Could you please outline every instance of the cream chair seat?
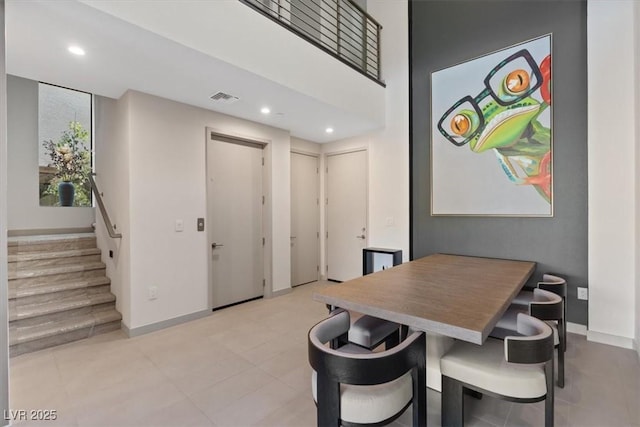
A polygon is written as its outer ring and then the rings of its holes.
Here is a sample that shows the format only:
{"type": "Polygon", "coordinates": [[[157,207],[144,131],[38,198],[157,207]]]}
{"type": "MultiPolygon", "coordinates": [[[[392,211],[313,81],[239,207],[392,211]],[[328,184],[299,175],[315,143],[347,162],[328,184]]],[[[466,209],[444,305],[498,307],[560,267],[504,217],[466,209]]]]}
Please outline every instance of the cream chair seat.
{"type": "Polygon", "coordinates": [[[558,379],[557,383],[560,388],[564,387],[565,376],[564,361],[564,352],[563,350],[566,346],[566,323],[564,317],[564,302],[560,296],[554,293],[539,288],[535,288],[532,293],[532,300],[525,306],[512,304],[497,323],[496,327],[489,336],[501,339],[508,335],[513,335],[517,329],[517,315],[520,313],[525,313],[542,320],[546,321],[553,330],[554,345],[557,349],[558,369],[558,379]]]}
{"type": "Polygon", "coordinates": [[[464,422],[464,395],[465,389],[511,401],[526,403],[545,401],[545,427],[552,427],[554,423],[553,349],[553,341],[552,330],[545,322],[520,312],[517,317],[517,328],[518,336],[507,336],[503,342],[490,338],[481,346],[464,342],[457,342],[440,360],[442,376],[442,426],[462,426],[464,422]]]}
{"type": "Polygon", "coordinates": [[[317,426],[382,425],[393,421],[405,411],[408,407],[412,406],[414,426],[426,426],[425,335],[421,332],[415,332],[398,345],[385,351],[373,352],[352,344],[336,348],[330,348],[330,342],[340,342],[339,338],[348,333],[350,325],[349,313],[341,308],[333,312],[330,317],[315,325],[309,332],[309,361],[312,368],[312,394],[317,406],[317,426]]]}

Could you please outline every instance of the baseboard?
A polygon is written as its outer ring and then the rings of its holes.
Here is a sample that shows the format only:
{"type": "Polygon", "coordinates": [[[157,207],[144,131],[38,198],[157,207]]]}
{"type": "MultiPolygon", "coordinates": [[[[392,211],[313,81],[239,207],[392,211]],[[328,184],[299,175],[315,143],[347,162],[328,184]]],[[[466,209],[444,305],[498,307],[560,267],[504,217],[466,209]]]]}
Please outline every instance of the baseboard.
{"type": "Polygon", "coordinates": [[[272,298],[288,294],[288,293],[292,292],[292,288],[287,288],[280,290],[276,291],[272,291],[270,298],[272,298]]]}
{"type": "Polygon", "coordinates": [[[199,319],[207,316],[211,314],[210,308],[205,310],[174,318],[143,326],[130,329],[122,323],[122,329],[127,335],[130,338],[142,335],[167,328],[173,326],[199,319]]]}
{"type": "Polygon", "coordinates": [[[623,337],[589,330],[587,333],[587,340],[590,341],[605,344],[628,349],[634,349],[634,340],[631,338],[623,337]]]}
{"type": "Polygon", "coordinates": [[[573,323],[571,322],[567,322],[567,332],[584,336],[586,336],[588,332],[587,328],[585,325],[573,323]]]}
{"type": "Polygon", "coordinates": [[[36,229],[8,230],[7,233],[8,237],[32,236],[37,235],[45,235],[68,234],[72,234],[91,233],[95,230],[91,227],[76,227],[74,228],[58,228],[36,229]]]}

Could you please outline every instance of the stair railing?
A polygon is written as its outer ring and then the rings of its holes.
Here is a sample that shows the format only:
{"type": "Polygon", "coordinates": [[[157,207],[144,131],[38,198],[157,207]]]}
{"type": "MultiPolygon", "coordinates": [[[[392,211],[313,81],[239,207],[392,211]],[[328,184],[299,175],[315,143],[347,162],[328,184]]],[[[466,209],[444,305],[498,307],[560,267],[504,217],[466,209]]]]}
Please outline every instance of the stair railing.
{"type": "Polygon", "coordinates": [[[103,194],[99,191],[95,181],[93,177],[97,174],[92,173],[88,176],[94,195],[95,193],[97,203],[109,235],[112,238],[122,238],[122,234],[115,231],[116,227],[111,221],[109,216],[107,212],[102,198],[103,194]]]}
{"type": "Polygon", "coordinates": [[[279,24],[381,85],[386,86],[381,78],[380,57],[380,37],[382,26],[370,15],[352,0],[239,0],[243,3],[279,24]]]}

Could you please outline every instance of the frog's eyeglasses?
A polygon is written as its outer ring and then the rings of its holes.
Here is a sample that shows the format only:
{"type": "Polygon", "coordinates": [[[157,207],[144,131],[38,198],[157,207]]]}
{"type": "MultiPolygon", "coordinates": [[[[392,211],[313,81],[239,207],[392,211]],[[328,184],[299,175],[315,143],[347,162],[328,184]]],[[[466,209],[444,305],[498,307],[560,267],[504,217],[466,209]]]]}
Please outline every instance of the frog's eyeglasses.
{"type": "Polygon", "coordinates": [[[466,144],[483,130],[485,126],[485,120],[479,103],[489,96],[498,104],[502,106],[512,105],[529,96],[543,84],[543,78],[539,68],[527,49],[523,49],[506,58],[490,71],[484,79],[484,89],[474,98],[467,95],[458,101],[444,113],[438,122],[437,128],[444,137],[456,146],[462,146],[466,144]],[[443,123],[450,123],[451,132],[444,129],[443,123]]]}

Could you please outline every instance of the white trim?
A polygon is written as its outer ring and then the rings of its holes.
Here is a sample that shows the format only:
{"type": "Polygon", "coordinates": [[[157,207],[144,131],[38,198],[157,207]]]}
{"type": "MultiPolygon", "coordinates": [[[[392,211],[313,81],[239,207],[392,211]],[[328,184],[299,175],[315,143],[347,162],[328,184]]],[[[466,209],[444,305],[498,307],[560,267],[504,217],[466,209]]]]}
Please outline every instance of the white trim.
{"type": "Polygon", "coordinates": [[[618,336],[600,332],[592,331],[587,331],[587,340],[590,341],[605,344],[628,349],[634,349],[634,340],[631,338],[618,336]]]}
{"type": "Polygon", "coordinates": [[[588,332],[587,328],[585,325],[569,322],[567,322],[567,332],[584,336],[586,336],[588,332]]]}
{"type": "MultiPolygon", "coordinates": [[[[8,197],[7,186],[7,109],[6,100],[7,96],[6,87],[5,46],[5,0],[0,0],[0,121],[0,411],[6,414],[10,407],[9,384],[9,353],[8,330],[8,314],[7,243],[7,201],[8,197]]],[[[5,419],[0,421],[0,425],[7,425],[11,423],[5,419]]]]}
{"type": "Polygon", "coordinates": [[[300,149],[295,148],[291,148],[290,151],[292,153],[308,156],[317,158],[319,160],[321,153],[318,153],[300,149]]]}
{"type": "Polygon", "coordinates": [[[130,329],[123,323],[121,328],[126,334],[130,338],[142,335],[188,322],[208,316],[212,313],[211,309],[205,309],[207,310],[200,311],[166,320],[130,329]]]}
{"type": "Polygon", "coordinates": [[[355,152],[364,151],[368,152],[368,146],[360,146],[358,147],[350,148],[342,150],[330,151],[322,153],[325,157],[334,156],[336,155],[347,154],[355,152]]]}
{"type": "Polygon", "coordinates": [[[277,291],[271,292],[271,295],[267,298],[273,298],[288,294],[292,292],[294,290],[291,288],[286,288],[277,291]]]}

